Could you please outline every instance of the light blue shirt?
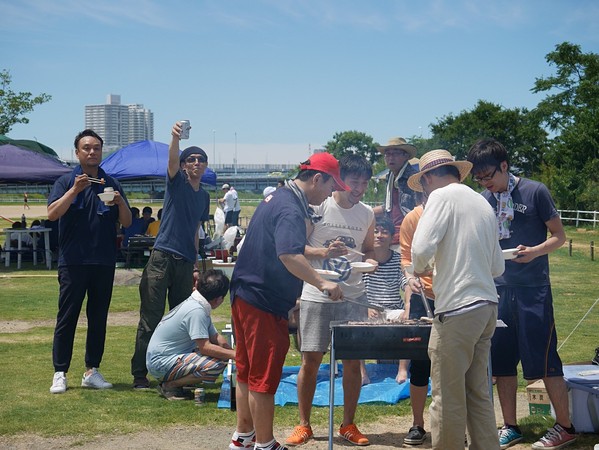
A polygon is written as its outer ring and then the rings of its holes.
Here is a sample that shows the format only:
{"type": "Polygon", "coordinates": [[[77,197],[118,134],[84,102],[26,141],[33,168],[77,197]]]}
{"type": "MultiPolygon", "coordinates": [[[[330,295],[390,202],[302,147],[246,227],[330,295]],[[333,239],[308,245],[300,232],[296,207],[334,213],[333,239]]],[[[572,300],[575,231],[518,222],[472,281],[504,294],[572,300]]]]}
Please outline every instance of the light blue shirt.
{"type": "Polygon", "coordinates": [[[208,339],[218,333],[212,322],[210,314],[211,306],[203,296],[197,291],[193,291],[190,297],[164,316],[152,335],[147,349],[146,364],[151,375],[157,378],[162,378],[176,363],[180,356],[194,352],[197,348],[195,339],[208,339]]]}

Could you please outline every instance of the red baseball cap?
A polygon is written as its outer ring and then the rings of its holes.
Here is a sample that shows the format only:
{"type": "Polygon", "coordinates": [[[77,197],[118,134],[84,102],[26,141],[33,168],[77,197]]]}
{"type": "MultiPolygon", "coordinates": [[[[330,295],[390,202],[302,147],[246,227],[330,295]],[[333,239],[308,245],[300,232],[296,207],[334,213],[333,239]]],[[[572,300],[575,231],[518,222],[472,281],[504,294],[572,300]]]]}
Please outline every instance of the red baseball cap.
{"type": "Polygon", "coordinates": [[[339,165],[339,163],[335,157],[328,153],[324,152],[314,154],[306,161],[300,164],[300,170],[313,170],[325,173],[333,177],[335,184],[335,190],[342,190],[349,191],[352,189],[344,183],[341,179],[339,165]]]}

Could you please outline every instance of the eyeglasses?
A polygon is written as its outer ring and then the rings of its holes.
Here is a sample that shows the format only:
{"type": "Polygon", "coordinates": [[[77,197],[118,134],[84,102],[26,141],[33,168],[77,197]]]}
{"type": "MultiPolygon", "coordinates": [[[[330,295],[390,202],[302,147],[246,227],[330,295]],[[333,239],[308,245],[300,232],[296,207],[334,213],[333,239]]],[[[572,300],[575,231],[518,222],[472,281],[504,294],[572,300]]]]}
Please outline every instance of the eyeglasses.
{"type": "Polygon", "coordinates": [[[406,157],[410,155],[405,151],[403,150],[388,150],[384,152],[384,157],[406,157]]]}
{"type": "Polygon", "coordinates": [[[490,175],[482,176],[484,177],[478,177],[474,176],[473,175],[472,180],[478,183],[490,181],[495,175],[498,169],[497,166],[490,175]]]}
{"type": "Polygon", "coordinates": [[[194,163],[197,161],[200,163],[206,163],[207,161],[207,159],[202,156],[190,156],[185,159],[186,164],[187,163],[194,163]]]}

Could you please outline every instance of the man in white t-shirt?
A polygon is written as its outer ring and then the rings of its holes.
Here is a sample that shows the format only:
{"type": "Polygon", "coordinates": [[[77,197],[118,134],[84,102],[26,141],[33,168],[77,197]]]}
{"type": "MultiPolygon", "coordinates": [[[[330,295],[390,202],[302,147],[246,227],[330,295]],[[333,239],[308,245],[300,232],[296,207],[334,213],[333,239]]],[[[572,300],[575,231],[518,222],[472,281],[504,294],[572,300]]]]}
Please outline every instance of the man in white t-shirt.
{"type": "Polygon", "coordinates": [[[235,359],[235,352],[224,337],[218,334],[211,320],[211,311],[221,305],[228,291],[229,281],[221,270],[209,270],[199,276],[196,288],[189,298],[165,315],[155,330],[149,342],[146,358],[147,367],[151,375],[159,380],[158,392],[168,400],[181,400],[185,398],[181,387],[203,381],[213,382],[223,371],[230,359],[235,359]]]}
{"type": "MultiPolygon", "coordinates": [[[[378,266],[374,256],[374,214],[371,208],[360,201],[365,193],[372,174],[372,168],[369,162],[361,156],[352,154],[342,157],[339,163],[342,182],[350,187],[351,191],[336,191],[319,206],[314,207],[314,213],[323,217],[308,230],[308,243],[304,253],[314,268],[339,271],[340,277],[336,281],[342,289],[344,298],[367,303],[362,273],[350,270],[352,263],[364,260],[378,266]],[[364,257],[350,249],[365,253],[364,257]]],[[[344,302],[331,302],[323,292],[304,282],[300,305],[300,327],[302,362],[298,377],[298,400],[300,423],[286,441],[287,445],[301,445],[313,437],[310,421],[312,402],[315,392],[318,369],[329,346],[330,338],[330,322],[336,320],[366,320],[368,308],[344,302]]],[[[368,445],[369,441],[358,429],[354,423],[354,418],[362,383],[359,360],[343,360],[344,416],[339,435],[355,445],[368,445]]]]}
{"type": "Polygon", "coordinates": [[[222,185],[222,189],[224,192],[224,197],[218,200],[223,207],[223,211],[225,214],[225,229],[232,226],[239,226],[239,216],[241,208],[236,190],[230,185],[226,183],[222,185]]]}

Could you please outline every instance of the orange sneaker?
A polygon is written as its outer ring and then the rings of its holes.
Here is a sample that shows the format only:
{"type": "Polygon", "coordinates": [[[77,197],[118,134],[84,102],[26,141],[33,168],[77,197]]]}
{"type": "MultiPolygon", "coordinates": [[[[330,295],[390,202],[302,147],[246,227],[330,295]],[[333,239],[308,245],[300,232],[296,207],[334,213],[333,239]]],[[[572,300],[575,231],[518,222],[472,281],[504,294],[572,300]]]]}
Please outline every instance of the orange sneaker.
{"type": "Polygon", "coordinates": [[[313,432],[310,426],[297,425],[294,429],[290,436],[286,439],[285,444],[292,446],[298,446],[304,444],[313,437],[313,432]]]}
{"type": "Polygon", "coordinates": [[[340,428],[338,435],[354,445],[362,446],[366,446],[370,444],[369,440],[359,431],[356,425],[352,423],[352,424],[340,428]]]}

